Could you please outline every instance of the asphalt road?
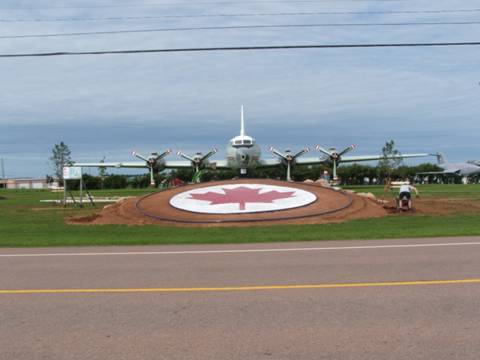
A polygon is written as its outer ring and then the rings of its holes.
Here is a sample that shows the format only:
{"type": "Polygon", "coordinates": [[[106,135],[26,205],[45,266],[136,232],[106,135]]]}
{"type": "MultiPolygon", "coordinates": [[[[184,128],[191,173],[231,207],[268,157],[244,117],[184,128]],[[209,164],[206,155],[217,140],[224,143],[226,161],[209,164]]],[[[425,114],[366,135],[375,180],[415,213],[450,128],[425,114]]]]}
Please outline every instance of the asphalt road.
{"type": "Polygon", "coordinates": [[[22,249],[0,249],[0,359],[305,359],[480,359],[480,237],[471,238],[414,239],[379,241],[349,241],[240,245],[22,249]]]}

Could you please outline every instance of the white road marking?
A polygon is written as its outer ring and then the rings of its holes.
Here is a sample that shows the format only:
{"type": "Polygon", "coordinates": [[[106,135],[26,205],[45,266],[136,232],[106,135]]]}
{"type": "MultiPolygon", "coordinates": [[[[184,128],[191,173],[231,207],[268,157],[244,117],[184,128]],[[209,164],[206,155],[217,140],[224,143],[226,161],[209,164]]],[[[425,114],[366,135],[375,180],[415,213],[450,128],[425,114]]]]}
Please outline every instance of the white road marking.
{"type": "Polygon", "coordinates": [[[166,255],[184,255],[193,254],[197,255],[206,254],[224,254],[247,253],[262,253],[316,251],[356,250],[385,249],[408,248],[437,247],[460,246],[479,246],[480,242],[461,242],[457,243],[438,243],[416,244],[373,245],[357,246],[321,247],[286,248],[246,249],[214,250],[196,250],[174,251],[161,251],[139,252],[94,252],[72,253],[24,253],[0,254],[0,258],[29,257],[46,257],[69,256],[111,256],[166,255]]]}

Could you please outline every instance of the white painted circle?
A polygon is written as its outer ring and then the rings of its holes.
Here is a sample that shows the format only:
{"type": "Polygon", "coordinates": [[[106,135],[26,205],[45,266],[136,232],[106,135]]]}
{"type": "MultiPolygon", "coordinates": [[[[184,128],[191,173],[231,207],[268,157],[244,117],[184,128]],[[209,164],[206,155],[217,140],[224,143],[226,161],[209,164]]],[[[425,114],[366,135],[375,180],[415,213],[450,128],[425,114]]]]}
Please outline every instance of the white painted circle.
{"type": "Polygon", "coordinates": [[[232,214],[276,211],[295,208],[307,205],[316,201],[317,197],[313,193],[303,190],[291,187],[260,184],[243,184],[234,184],[211,186],[190,190],[177,194],[170,199],[170,205],[179,209],[197,213],[220,214],[232,214]]]}

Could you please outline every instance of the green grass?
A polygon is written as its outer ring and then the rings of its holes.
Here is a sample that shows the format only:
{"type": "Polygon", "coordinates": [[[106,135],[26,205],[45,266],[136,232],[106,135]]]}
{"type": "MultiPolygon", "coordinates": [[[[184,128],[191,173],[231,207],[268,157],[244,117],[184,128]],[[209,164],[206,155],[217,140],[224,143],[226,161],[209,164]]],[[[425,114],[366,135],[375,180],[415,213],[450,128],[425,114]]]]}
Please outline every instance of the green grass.
{"type": "MultiPolygon", "coordinates": [[[[39,203],[41,199],[59,199],[62,195],[45,191],[11,190],[0,190],[0,197],[7,198],[0,201],[0,247],[61,246],[174,244],[229,243],[347,239],[370,239],[412,237],[455,236],[480,235],[480,214],[460,214],[445,216],[395,216],[358,220],[343,223],[318,225],[296,225],[226,228],[180,228],[150,225],[146,226],[102,225],[95,226],[69,225],[65,223],[65,217],[86,215],[92,212],[92,208],[80,209],[67,208],[39,203]]],[[[422,197],[455,197],[480,200],[480,185],[429,185],[419,187],[422,197]]],[[[121,196],[146,194],[150,190],[111,190],[111,191],[94,191],[94,196],[108,196],[117,195],[121,196]]],[[[356,191],[372,192],[378,195],[383,194],[383,186],[362,187],[354,187],[356,191]]]]}
{"type": "MultiPolygon", "coordinates": [[[[456,185],[458,184],[436,184],[434,185],[416,185],[417,188],[421,197],[430,198],[458,198],[476,200],[480,200],[480,184],[456,185]]],[[[380,185],[375,185],[371,186],[346,186],[345,189],[349,189],[358,192],[370,192],[374,194],[378,197],[381,197],[384,193],[384,187],[380,185]]],[[[395,191],[386,192],[390,196],[396,195],[395,191]]]]}

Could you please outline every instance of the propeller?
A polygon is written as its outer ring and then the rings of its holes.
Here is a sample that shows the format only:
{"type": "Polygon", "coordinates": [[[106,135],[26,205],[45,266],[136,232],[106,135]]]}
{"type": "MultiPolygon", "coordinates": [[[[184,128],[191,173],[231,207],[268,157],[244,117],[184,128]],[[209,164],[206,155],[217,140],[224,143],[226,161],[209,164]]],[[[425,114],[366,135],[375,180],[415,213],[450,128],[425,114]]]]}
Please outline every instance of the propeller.
{"type": "Polygon", "coordinates": [[[281,158],[283,160],[287,167],[287,171],[286,180],[288,181],[292,181],[291,176],[291,167],[297,158],[310,151],[311,150],[307,147],[303,149],[297,153],[293,155],[290,150],[286,150],[285,153],[282,153],[274,148],[275,147],[270,147],[270,151],[274,154],[281,158]]]}
{"type": "Polygon", "coordinates": [[[216,153],[217,153],[218,149],[216,148],[212,148],[209,152],[204,155],[200,152],[196,153],[194,156],[190,156],[185,154],[181,151],[177,151],[177,155],[191,162],[193,167],[195,168],[195,173],[198,173],[202,167],[203,168],[208,163],[207,160],[216,153]]]}
{"type": "Polygon", "coordinates": [[[145,161],[149,169],[150,175],[150,184],[153,188],[155,186],[154,175],[154,171],[155,167],[157,167],[159,161],[171,153],[171,149],[167,149],[166,151],[160,154],[155,152],[150,154],[150,156],[146,157],[134,151],[132,153],[133,156],[145,161]]]}
{"type": "Polygon", "coordinates": [[[356,145],[351,145],[346,148],[340,152],[336,152],[338,151],[334,148],[331,148],[327,150],[323,148],[319,145],[318,146],[317,144],[316,149],[325,155],[326,155],[327,159],[332,162],[333,166],[333,179],[334,181],[338,179],[337,176],[337,168],[342,156],[352,151],[356,148],[356,145]]]}

